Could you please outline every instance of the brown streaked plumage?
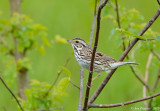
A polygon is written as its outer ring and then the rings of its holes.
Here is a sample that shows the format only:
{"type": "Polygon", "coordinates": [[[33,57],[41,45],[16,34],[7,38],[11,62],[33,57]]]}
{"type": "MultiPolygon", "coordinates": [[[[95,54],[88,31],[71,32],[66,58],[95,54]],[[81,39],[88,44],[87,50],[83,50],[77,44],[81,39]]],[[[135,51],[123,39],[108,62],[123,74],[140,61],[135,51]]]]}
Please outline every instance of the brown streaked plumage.
{"type": "MultiPolygon", "coordinates": [[[[74,50],[74,54],[76,59],[80,66],[84,68],[89,70],[90,62],[91,62],[92,52],[93,49],[89,48],[88,44],[82,39],[80,38],[76,38],[68,40],[69,43],[71,43],[74,50]]],[[[96,51],[95,55],[94,68],[94,72],[98,72],[98,73],[102,71],[108,72],[109,71],[123,65],[130,64],[136,64],[138,63],[130,62],[119,62],[112,58],[100,52],[96,51]]]]}

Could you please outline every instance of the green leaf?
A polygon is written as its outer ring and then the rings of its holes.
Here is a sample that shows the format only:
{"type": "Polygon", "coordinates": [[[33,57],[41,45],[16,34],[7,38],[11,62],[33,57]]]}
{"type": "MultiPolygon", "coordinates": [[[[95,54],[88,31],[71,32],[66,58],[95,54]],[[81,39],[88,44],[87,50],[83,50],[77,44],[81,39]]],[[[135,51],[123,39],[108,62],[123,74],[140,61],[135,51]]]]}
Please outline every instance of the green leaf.
{"type": "Polygon", "coordinates": [[[37,80],[33,79],[33,81],[32,79],[30,84],[32,85],[39,86],[41,83],[37,80]]]}
{"type": "Polygon", "coordinates": [[[62,66],[60,67],[70,78],[71,74],[70,70],[65,67],[62,66]]]}
{"type": "Polygon", "coordinates": [[[67,40],[59,35],[56,35],[55,38],[55,42],[64,44],[68,43],[67,40]]]}
{"type": "Polygon", "coordinates": [[[68,85],[70,81],[70,78],[68,77],[66,77],[62,79],[61,80],[58,85],[57,88],[59,93],[60,92],[64,92],[68,85]]]}
{"type": "Polygon", "coordinates": [[[121,29],[117,28],[116,30],[125,35],[137,38],[145,40],[147,40],[141,36],[136,35],[130,32],[123,29],[121,29]]]}
{"type": "Polygon", "coordinates": [[[17,70],[21,70],[22,68],[31,69],[31,67],[30,60],[26,57],[22,59],[19,59],[17,62],[17,70]]]}
{"type": "Polygon", "coordinates": [[[50,42],[48,40],[45,34],[42,36],[43,44],[47,46],[51,46],[50,42]]]}
{"type": "Polygon", "coordinates": [[[45,50],[44,46],[39,46],[38,51],[43,55],[45,55],[45,50]]]}

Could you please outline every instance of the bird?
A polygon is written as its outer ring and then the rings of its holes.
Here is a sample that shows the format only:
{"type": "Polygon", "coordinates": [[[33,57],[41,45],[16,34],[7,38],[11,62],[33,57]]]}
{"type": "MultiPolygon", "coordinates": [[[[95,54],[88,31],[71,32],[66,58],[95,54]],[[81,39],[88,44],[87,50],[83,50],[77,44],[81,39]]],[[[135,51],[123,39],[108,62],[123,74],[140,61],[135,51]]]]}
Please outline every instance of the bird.
{"type": "MultiPolygon", "coordinates": [[[[79,38],[75,38],[67,40],[72,46],[74,50],[74,55],[76,60],[81,67],[85,69],[90,70],[90,66],[92,55],[93,49],[89,47],[89,46],[83,39],[79,38]]],[[[100,76],[103,71],[108,73],[112,70],[119,67],[119,66],[128,65],[126,64],[131,64],[138,65],[138,63],[132,62],[125,62],[117,61],[111,57],[106,55],[107,54],[104,54],[100,52],[96,51],[95,54],[95,56],[93,68],[93,72],[97,72],[98,74],[93,80],[100,76]]]]}

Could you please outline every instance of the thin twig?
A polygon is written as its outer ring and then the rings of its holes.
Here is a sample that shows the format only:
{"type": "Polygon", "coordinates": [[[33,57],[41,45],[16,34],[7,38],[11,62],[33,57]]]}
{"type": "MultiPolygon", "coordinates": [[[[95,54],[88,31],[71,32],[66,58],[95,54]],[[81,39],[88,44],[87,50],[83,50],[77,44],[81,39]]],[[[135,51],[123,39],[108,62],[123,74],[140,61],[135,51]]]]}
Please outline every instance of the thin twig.
{"type": "MultiPolygon", "coordinates": [[[[148,57],[147,63],[146,66],[145,75],[145,79],[144,80],[146,84],[148,82],[149,74],[149,68],[151,64],[153,54],[151,52],[148,57]]],[[[146,87],[144,85],[143,90],[143,96],[145,99],[146,95],[146,87]]],[[[146,108],[146,110],[150,108],[150,106],[147,102],[146,100],[144,103],[144,104],[146,108]]]]}
{"type": "Polygon", "coordinates": [[[70,82],[71,84],[80,90],[80,87],[75,84],[71,81],[70,82]]]}
{"type": "Polygon", "coordinates": [[[144,41],[148,41],[157,40],[153,38],[154,39],[140,39],[138,40],[144,41]]]}
{"type": "Polygon", "coordinates": [[[158,60],[160,60],[160,56],[155,50],[151,49],[151,51],[154,55],[155,56],[156,56],[158,60]]]}
{"type": "MultiPolygon", "coordinates": [[[[116,19],[118,24],[118,28],[121,28],[120,17],[119,10],[119,6],[117,0],[115,0],[116,7],[115,8],[116,13],[117,17],[117,19],[116,19]]],[[[124,37],[122,37],[122,39],[123,43],[122,41],[123,50],[123,52],[126,48],[124,40],[124,37]]],[[[128,59],[129,59],[128,55],[127,58],[128,59]]]]}
{"type": "Polygon", "coordinates": [[[149,93],[150,91],[151,93],[151,90],[147,83],[139,76],[137,75],[133,67],[131,65],[130,67],[132,72],[137,79],[145,86],[149,93]]]}
{"type": "Polygon", "coordinates": [[[160,6],[160,1],[158,0],[157,1],[160,6]]]}
{"type": "Polygon", "coordinates": [[[160,65],[159,68],[158,72],[157,77],[152,90],[155,90],[157,87],[160,77],[160,65]]]}
{"type": "Polygon", "coordinates": [[[3,84],[10,93],[14,98],[18,104],[21,110],[24,111],[20,103],[17,98],[11,90],[7,85],[3,79],[2,78],[1,76],[0,79],[3,84]]]}
{"type": "Polygon", "coordinates": [[[109,6],[110,4],[111,6],[115,11],[116,9],[116,8],[114,4],[113,4],[111,0],[109,0],[108,2],[109,6]]]}
{"type": "Polygon", "coordinates": [[[89,47],[91,47],[91,46],[93,39],[94,32],[96,20],[96,15],[97,17],[96,12],[97,7],[96,9],[97,5],[97,0],[95,0],[95,1],[94,14],[92,26],[91,31],[90,39],[89,43],[89,47]]]}
{"type": "Polygon", "coordinates": [[[88,107],[97,108],[110,108],[114,107],[123,106],[135,103],[147,100],[155,97],[160,96],[160,93],[158,93],[147,97],[134,100],[121,103],[113,104],[106,105],[98,104],[92,104],[88,107]]]}
{"type": "Polygon", "coordinates": [[[116,6],[116,10],[117,14],[116,12],[117,16],[117,19],[118,27],[121,28],[120,19],[119,12],[119,8],[117,0],[115,0],[116,6]]]}
{"type": "Polygon", "coordinates": [[[90,89],[92,77],[94,61],[96,51],[98,44],[99,35],[100,27],[100,20],[101,12],[103,8],[106,4],[108,1],[109,0],[104,0],[104,2],[98,7],[97,20],[97,27],[95,41],[93,50],[92,55],[91,61],[89,74],[88,79],[87,86],[89,87],[86,88],[86,92],[84,104],[83,110],[86,111],[88,110],[88,102],[90,89]]]}
{"type": "MultiPolygon", "coordinates": [[[[97,15],[96,11],[97,13],[97,0],[95,0],[95,4],[94,13],[93,21],[91,31],[89,45],[89,47],[91,47],[93,39],[93,38],[95,27],[96,19],[97,15]]],[[[98,6],[99,7],[102,1],[103,0],[100,0],[98,6]]]]}
{"type": "Polygon", "coordinates": [[[83,95],[83,90],[84,76],[84,70],[85,69],[81,68],[80,75],[80,89],[79,98],[78,111],[82,111],[82,107],[83,95]]]}
{"type": "MultiPolygon", "coordinates": [[[[114,70],[113,70],[108,74],[99,87],[89,101],[89,104],[93,103],[101,92],[112,76],[116,70],[115,68],[114,70]]],[[[141,36],[143,35],[154,22],[158,17],[160,13],[160,8],[159,8],[156,13],[152,18],[140,32],[138,35],[141,36]]],[[[140,39],[136,38],[129,44],[129,45],[123,53],[120,58],[119,61],[123,61],[125,57],[126,57],[129,52],[138,41],[140,39]]]]}
{"type": "MultiPolygon", "coordinates": [[[[62,68],[57,74],[57,76],[55,80],[53,82],[51,86],[48,90],[45,95],[45,97],[48,96],[49,93],[55,85],[58,80],[59,77],[63,71],[62,68]]],[[[65,68],[66,66],[70,60],[71,57],[68,57],[64,65],[65,68]]]]}

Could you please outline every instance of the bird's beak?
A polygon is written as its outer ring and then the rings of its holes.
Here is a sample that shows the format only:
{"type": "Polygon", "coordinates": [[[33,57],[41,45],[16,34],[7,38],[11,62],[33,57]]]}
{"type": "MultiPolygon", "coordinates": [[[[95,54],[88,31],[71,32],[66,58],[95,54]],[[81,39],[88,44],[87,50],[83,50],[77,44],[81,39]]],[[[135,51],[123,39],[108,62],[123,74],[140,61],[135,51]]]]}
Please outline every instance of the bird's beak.
{"type": "Polygon", "coordinates": [[[72,43],[72,39],[70,39],[66,41],[70,42],[68,43],[72,43]]]}

